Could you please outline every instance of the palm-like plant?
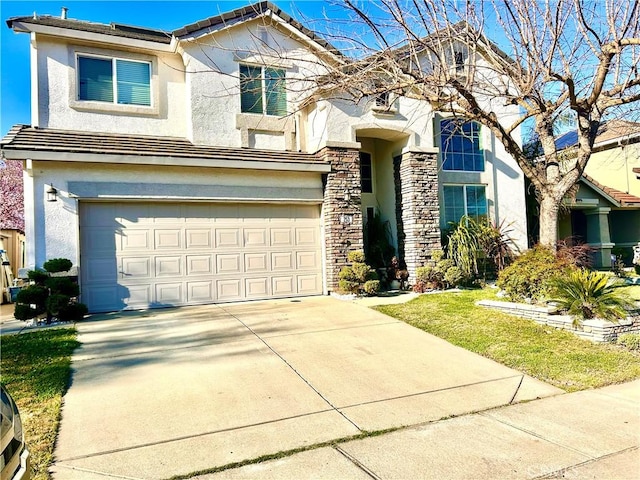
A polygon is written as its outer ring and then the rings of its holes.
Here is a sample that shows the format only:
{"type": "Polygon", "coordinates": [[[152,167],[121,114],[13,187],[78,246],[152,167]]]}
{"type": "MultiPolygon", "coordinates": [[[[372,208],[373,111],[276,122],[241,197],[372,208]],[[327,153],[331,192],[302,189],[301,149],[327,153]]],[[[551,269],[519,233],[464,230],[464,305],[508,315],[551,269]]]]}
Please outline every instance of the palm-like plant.
{"type": "Polygon", "coordinates": [[[561,309],[565,310],[574,317],[574,325],[578,325],[582,320],[595,318],[599,318],[615,322],[625,317],[628,309],[632,306],[631,300],[617,289],[621,283],[619,279],[615,279],[606,274],[580,268],[571,270],[564,275],[553,279],[551,283],[553,299],[561,309]]]}

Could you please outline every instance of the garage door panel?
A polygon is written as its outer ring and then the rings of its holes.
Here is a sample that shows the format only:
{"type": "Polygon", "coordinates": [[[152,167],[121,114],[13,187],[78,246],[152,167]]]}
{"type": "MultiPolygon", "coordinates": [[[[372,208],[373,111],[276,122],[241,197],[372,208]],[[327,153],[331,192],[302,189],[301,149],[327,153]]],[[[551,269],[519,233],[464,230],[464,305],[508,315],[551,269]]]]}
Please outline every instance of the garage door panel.
{"type": "Polygon", "coordinates": [[[153,301],[151,293],[152,291],[152,286],[149,284],[141,284],[137,285],[128,285],[126,294],[127,302],[130,307],[145,308],[149,306],[153,301]]]}
{"type": "Polygon", "coordinates": [[[250,278],[245,280],[245,296],[248,298],[264,298],[269,296],[269,281],[268,277],[262,277],[260,278],[250,278]]]}
{"type": "Polygon", "coordinates": [[[81,225],[88,227],[112,227],[119,225],[116,219],[116,206],[112,204],[95,204],[91,211],[87,210],[81,211],[80,218],[81,225]]]}
{"type": "Polygon", "coordinates": [[[212,217],[215,223],[223,223],[231,221],[235,221],[239,216],[239,204],[220,204],[218,205],[214,205],[212,209],[212,217]]]}
{"type": "Polygon", "coordinates": [[[311,227],[300,227],[295,229],[296,237],[296,246],[316,246],[317,242],[316,229],[311,227]]]}
{"type": "Polygon", "coordinates": [[[288,276],[272,277],[272,291],[274,295],[290,295],[295,293],[294,286],[294,275],[286,275],[288,276]]]}
{"type": "Polygon", "coordinates": [[[307,270],[316,269],[320,268],[318,255],[317,252],[311,251],[296,252],[296,264],[298,269],[303,270],[307,270]]]}
{"type": "Polygon", "coordinates": [[[121,276],[127,279],[151,278],[152,274],[151,267],[151,259],[148,257],[125,257],[121,259],[121,276]]]}
{"type": "Polygon", "coordinates": [[[268,236],[266,228],[244,228],[244,246],[248,248],[255,247],[267,247],[268,245],[267,240],[268,236]]]}
{"type": "Polygon", "coordinates": [[[216,248],[232,248],[236,249],[241,247],[241,232],[239,228],[220,228],[215,230],[216,248]]]}
{"type": "Polygon", "coordinates": [[[244,255],[245,267],[245,272],[247,273],[268,272],[268,259],[266,253],[248,253],[244,255]]]}
{"type": "Polygon", "coordinates": [[[321,282],[319,274],[312,274],[310,275],[299,275],[297,278],[297,293],[302,294],[312,294],[317,292],[321,287],[321,282]]]}
{"type": "Polygon", "coordinates": [[[272,262],[271,263],[273,271],[284,270],[290,270],[294,268],[293,260],[293,256],[292,252],[273,252],[271,255],[272,262]]]}
{"type": "Polygon", "coordinates": [[[291,228],[270,228],[271,242],[271,246],[276,247],[285,247],[293,245],[293,237],[291,228]]]}
{"type": "Polygon", "coordinates": [[[228,301],[239,300],[242,298],[241,291],[241,283],[239,279],[228,279],[226,280],[220,280],[216,281],[216,299],[219,301],[228,301]]]}
{"type": "Polygon", "coordinates": [[[143,308],[269,298],[322,293],[322,261],[320,243],[320,207],[306,205],[186,203],[182,204],[144,203],[101,204],[80,202],[81,262],[81,286],[84,299],[92,312],[116,310],[127,308],[143,308]]]}
{"type": "Polygon", "coordinates": [[[86,251],[91,251],[96,256],[114,256],[117,249],[116,242],[116,233],[113,227],[89,227],[81,229],[82,241],[81,248],[86,251]]]}
{"type": "Polygon", "coordinates": [[[214,301],[213,288],[213,281],[211,280],[205,281],[187,282],[187,301],[191,303],[201,303],[210,302],[214,301]]]}
{"type": "Polygon", "coordinates": [[[151,247],[151,232],[147,230],[127,229],[118,235],[121,244],[120,250],[124,252],[130,251],[143,250],[148,251],[151,247]]]}
{"type": "Polygon", "coordinates": [[[204,229],[200,228],[196,229],[187,228],[185,231],[185,244],[187,249],[196,249],[200,248],[205,249],[209,249],[212,247],[211,236],[211,229],[204,229]]]}
{"type": "Polygon", "coordinates": [[[117,282],[118,276],[117,261],[115,257],[109,257],[105,258],[88,258],[87,263],[86,274],[82,276],[82,281],[91,284],[101,283],[104,284],[113,284],[117,282]]]}
{"type": "Polygon", "coordinates": [[[186,259],[187,271],[187,276],[204,275],[210,275],[213,273],[212,264],[212,255],[187,255],[186,259]]]}
{"type": "Polygon", "coordinates": [[[155,249],[173,250],[182,248],[182,241],[181,243],[182,231],[179,229],[157,229],[154,231],[155,249]]]}
{"type": "Polygon", "coordinates": [[[216,256],[216,273],[224,275],[225,274],[238,274],[242,273],[241,258],[240,254],[222,254],[216,256]]]}
{"type": "Polygon", "coordinates": [[[174,277],[182,275],[182,268],[183,256],[158,256],[154,258],[155,262],[155,276],[160,277],[174,277]]]}
{"type": "Polygon", "coordinates": [[[169,224],[174,225],[184,223],[184,217],[182,213],[182,204],[174,204],[162,203],[159,204],[152,205],[151,216],[156,224],[169,224]]]}
{"type": "Polygon", "coordinates": [[[164,283],[155,285],[155,301],[159,306],[170,305],[177,305],[185,303],[182,293],[182,282],[175,282],[173,283],[164,283]]]}

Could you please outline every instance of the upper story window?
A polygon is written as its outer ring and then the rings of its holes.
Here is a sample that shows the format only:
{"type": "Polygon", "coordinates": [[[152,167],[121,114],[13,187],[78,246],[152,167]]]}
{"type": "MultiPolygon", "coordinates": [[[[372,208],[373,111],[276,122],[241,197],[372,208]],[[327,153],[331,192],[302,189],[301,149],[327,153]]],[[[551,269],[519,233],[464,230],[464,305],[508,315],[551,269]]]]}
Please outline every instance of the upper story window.
{"type": "Polygon", "coordinates": [[[151,66],[150,62],[128,60],[117,58],[111,58],[88,56],[78,56],[78,99],[83,100],[105,102],[126,105],[151,106],[151,66]]]}
{"type": "Polygon", "coordinates": [[[361,187],[361,193],[373,193],[373,178],[372,163],[371,154],[364,152],[359,152],[360,165],[361,187]]]}
{"type": "Polygon", "coordinates": [[[471,121],[462,121],[458,119],[447,119],[441,121],[441,146],[443,166],[443,170],[484,172],[484,154],[481,142],[481,129],[479,123],[471,121]]]}
{"type": "Polygon", "coordinates": [[[285,116],[287,112],[286,83],[285,85],[286,71],[283,69],[258,66],[240,65],[241,111],[245,113],[252,113],[279,116],[285,116]]]}

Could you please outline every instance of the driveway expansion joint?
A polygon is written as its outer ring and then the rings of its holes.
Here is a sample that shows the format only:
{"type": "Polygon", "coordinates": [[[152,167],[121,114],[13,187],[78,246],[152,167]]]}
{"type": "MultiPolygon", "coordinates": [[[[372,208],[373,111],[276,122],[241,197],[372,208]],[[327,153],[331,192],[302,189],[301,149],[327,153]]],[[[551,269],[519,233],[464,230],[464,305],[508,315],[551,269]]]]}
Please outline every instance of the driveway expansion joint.
{"type": "Polygon", "coordinates": [[[564,478],[564,474],[571,471],[573,469],[581,467],[587,465],[609,458],[629,452],[637,450],[640,448],[639,446],[632,446],[619,451],[614,452],[604,455],[598,457],[594,457],[590,459],[583,462],[578,463],[543,475],[532,478],[531,480],[537,480],[559,478],[564,478]],[[563,477],[559,477],[560,473],[563,477]]]}
{"type": "Polygon", "coordinates": [[[362,432],[364,430],[347,416],[327,398],[306,378],[272,346],[262,337],[237,316],[230,312],[224,309],[224,306],[216,305],[222,310],[243,325],[247,329],[258,339],[289,368],[304,382],[333,410],[355,427],[358,431],[362,432]]]}
{"type": "Polygon", "coordinates": [[[527,434],[554,445],[584,456],[590,459],[589,461],[597,459],[590,454],[570,446],[550,439],[533,431],[502,419],[497,418],[491,415],[491,410],[495,411],[497,409],[492,409],[485,412],[478,412],[478,414],[485,418],[489,419],[509,427],[527,434]]]}
{"type": "Polygon", "coordinates": [[[341,448],[337,444],[332,448],[339,453],[370,477],[375,480],[381,480],[383,479],[374,473],[374,472],[353,456],[341,448]]]}
{"type": "Polygon", "coordinates": [[[232,427],[211,431],[171,438],[160,441],[144,443],[120,448],[60,459],[59,462],[68,462],[117,453],[134,450],[166,444],[223,433],[228,432],[266,425],[275,424],[282,421],[290,420],[335,411],[332,409],[326,409],[293,416],[280,418],[268,421],[232,427]]]}
{"type": "Polygon", "coordinates": [[[53,466],[70,470],[81,472],[90,473],[93,475],[99,475],[105,477],[105,479],[110,479],[133,480],[146,480],[139,477],[134,477],[107,473],[99,471],[92,469],[88,469],[75,466],[66,465],[60,461],[58,461],[53,464],[53,466]]]}

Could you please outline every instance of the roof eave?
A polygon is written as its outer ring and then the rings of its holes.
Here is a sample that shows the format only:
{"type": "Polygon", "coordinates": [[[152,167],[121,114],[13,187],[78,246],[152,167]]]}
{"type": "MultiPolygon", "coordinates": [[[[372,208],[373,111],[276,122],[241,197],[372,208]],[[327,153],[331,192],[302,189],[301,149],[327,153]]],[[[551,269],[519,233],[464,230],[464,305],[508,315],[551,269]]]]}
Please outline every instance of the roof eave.
{"type": "Polygon", "coordinates": [[[98,33],[53,26],[43,25],[22,21],[9,19],[6,24],[17,33],[35,33],[40,35],[44,35],[108,44],[120,46],[125,46],[142,49],[146,49],[163,52],[171,53],[175,53],[175,42],[167,43],[154,42],[149,40],[135,39],[122,36],[109,35],[98,33]]]}

